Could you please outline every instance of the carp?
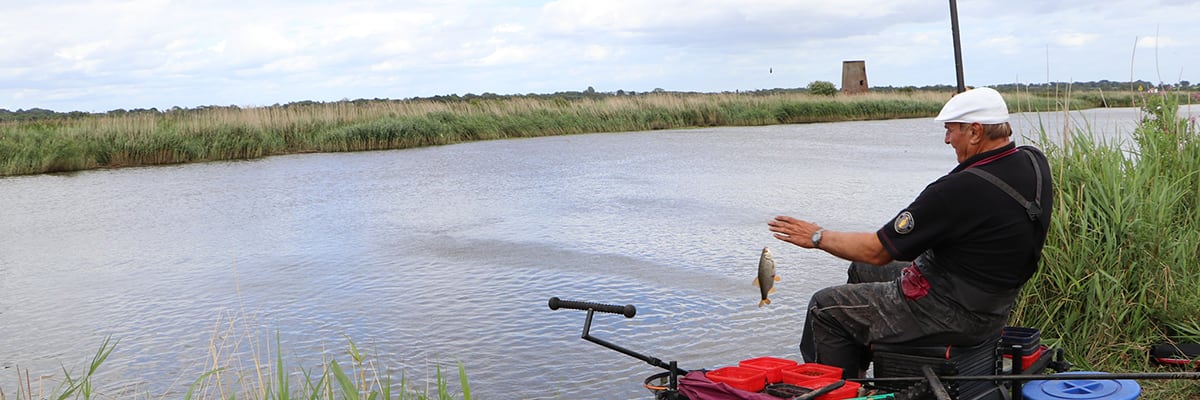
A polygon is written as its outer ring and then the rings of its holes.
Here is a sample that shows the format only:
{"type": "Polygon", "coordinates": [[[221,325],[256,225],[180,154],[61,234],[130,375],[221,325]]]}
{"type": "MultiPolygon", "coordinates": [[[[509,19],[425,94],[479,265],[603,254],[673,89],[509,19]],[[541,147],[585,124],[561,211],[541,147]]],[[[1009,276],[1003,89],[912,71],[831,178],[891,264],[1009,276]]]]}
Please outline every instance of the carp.
{"type": "Polygon", "coordinates": [[[768,296],[775,292],[774,282],[781,280],[776,274],[776,267],[772,255],[767,247],[764,247],[761,253],[757,274],[757,276],[754,280],[754,285],[760,288],[761,295],[761,299],[757,306],[761,307],[771,302],[768,296]]]}

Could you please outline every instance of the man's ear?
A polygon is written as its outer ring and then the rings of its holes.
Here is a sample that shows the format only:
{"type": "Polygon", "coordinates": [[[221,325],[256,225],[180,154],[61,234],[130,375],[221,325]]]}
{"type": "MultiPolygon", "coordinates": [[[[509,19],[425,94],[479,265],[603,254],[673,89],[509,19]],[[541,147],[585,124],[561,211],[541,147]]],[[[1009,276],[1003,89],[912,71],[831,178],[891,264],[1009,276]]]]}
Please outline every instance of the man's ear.
{"type": "Polygon", "coordinates": [[[984,137],[984,132],[983,125],[979,123],[972,123],[969,125],[970,143],[978,143],[983,141],[984,137]]]}

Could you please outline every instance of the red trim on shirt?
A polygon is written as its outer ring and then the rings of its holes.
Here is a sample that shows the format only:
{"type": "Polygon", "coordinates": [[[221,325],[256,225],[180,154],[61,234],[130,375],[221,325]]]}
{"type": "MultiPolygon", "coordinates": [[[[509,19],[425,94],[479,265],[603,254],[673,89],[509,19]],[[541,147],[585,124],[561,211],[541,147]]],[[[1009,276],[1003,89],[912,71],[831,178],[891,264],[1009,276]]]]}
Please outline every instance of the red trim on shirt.
{"type": "Polygon", "coordinates": [[[1016,153],[1018,149],[1014,147],[1014,148],[1008,150],[989,157],[983,159],[972,164],[967,167],[968,168],[984,165],[1016,153]]]}

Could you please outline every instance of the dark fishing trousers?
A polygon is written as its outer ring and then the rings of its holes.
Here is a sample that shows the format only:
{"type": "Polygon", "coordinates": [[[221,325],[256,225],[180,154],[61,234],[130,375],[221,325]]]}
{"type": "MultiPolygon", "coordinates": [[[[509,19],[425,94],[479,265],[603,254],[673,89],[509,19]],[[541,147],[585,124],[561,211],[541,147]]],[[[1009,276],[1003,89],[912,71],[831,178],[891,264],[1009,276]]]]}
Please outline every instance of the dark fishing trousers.
{"type": "Polygon", "coordinates": [[[810,300],[800,347],[805,362],[815,362],[842,368],[844,378],[861,378],[870,363],[869,344],[874,342],[887,343],[902,343],[939,333],[954,332],[980,322],[980,318],[935,295],[925,296],[918,300],[908,300],[902,292],[899,281],[900,272],[909,262],[895,262],[882,267],[853,262],[848,271],[849,283],[823,289],[815,293],[810,300]]]}

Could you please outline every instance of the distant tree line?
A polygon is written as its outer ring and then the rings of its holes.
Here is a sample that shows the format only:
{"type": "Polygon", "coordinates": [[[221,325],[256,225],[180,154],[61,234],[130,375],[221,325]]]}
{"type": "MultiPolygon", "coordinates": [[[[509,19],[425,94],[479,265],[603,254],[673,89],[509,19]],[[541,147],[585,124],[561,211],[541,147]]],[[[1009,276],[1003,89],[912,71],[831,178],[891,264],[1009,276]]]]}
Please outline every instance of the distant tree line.
{"type": "MultiPolygon", "coordinates": [[[[674,94],[699,95],[712,93],[667,91],[659,87],[647,92],[619,90],[612,92],[600,92],[590,87],[582,91],[563,91],[545,94],[530,93],[505,95],[486,92],[479,94],[468,93],[463,95],[454,94],[402,99],[344,99],[330,103],[364,104],[378,102],[425,101],[449,103],[454,102],[475,102],[498,101],[519,98],[548,99],[566,102],[614,97],[669,93],[674,94]]],[[[1063,82],[989,85],[1001,92],[1026,92],[1031,94],[1052,96],[1069,90],[1073,92],[1085,92],[1104,91],[1108,92],[1170,90],[1192,91],[1198,89],[1186,80],[1173,84],[1157,84],[1147,81],[1122,82],[1102,80],[1090,82],[1063,82]]],[[[145,114],[186,113],[218,109],[241,109],[237,105],[221,106],[214,105],[186,109],[177,106],[167,110],[150,109],[118,109],[100,113],[91,113],[79,111],[61,112],[39,108],[11,111],[0,107],[0,122],[13,121],[32,121],[37,120],[145,114]]],[[[764,89],[749,91],[724,92],[761,96],[794,93],[809,93],[821,95],[834,95],[836,90],[831,82],[815,81],[805,87],[764,89]]],[[[891,86],[872,86],[871,91],[907,93],[934,91],[942,92],[956,90],[954,85],[929,85],[920,87],[912,86],[895,87],[891,86]]],[[[328,103],[305,100],[284,104],[276,104],[270,107],[302,107],[328,103]]]]}
{"type": "Polygon", "coordinates": [[[1108,91],[1112,92],[1125,91],[1143,91],[1158,90],[1163,91],[1182,90],[1189,91],[1195,89],[1189,81],[1184,80],[1174,84],[1167,84],[1163,83],[1157,84],[1147,81],[1122,82],[1105,80],[1100,81],[1067,83],[1063,82],[1032,84],[1007,84],[990,86],[1000,91],[1027,91],[1037,93],[1062,92],[1068,89],[1072,91],[1108,91]]]}
{"type": "Polygon", "coordinates": [[[50,110],[38,108],[31,108],[33,109],[12,111],[5,109],[0,109],[0,121],[24,121],[44,119],[82,117],[88,116],[93,114],[79,111],[75,111],[66,113],[57,112],[50,110]]]}

